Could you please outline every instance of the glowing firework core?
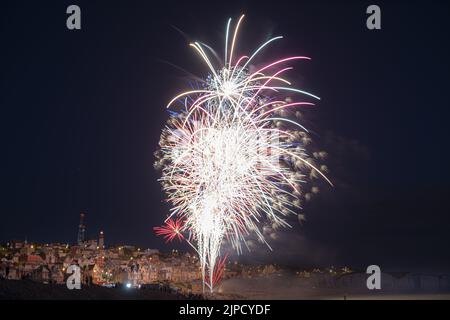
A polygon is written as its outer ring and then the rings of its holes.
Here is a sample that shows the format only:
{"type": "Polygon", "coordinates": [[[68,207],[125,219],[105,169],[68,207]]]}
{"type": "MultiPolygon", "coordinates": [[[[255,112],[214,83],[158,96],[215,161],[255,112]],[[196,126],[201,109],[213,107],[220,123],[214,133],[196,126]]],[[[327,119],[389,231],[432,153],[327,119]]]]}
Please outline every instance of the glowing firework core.
{"type": "Polygon", "coordinates": [[[279,96],[283,92],[295,92],[319,99],[315,95],[290,87],[290,82],[281,77],[283,73],[293,68],[276,69],[279,65],[288,61],[310,59],[306,57],[291,57],[273,62],[252,73],[248,69],[249,63],[264,46],[281,37],[273,38],[258,48],[250,58],[245,56],[233,61],[233,50],[242,16],[238,22],[234,33],[230,51],[228,53],[228,35],[231,18],[228,23],[224,66],[216,70],[204,50],[205,46],[197,42],[192,45],[210,68],[210,74],[199,89],[181,93],[171,101],[168,106],[176,109],[162,133],[156,166],[162,169],[161,182],[170,202],[173,206],[170,217],[166,221],[167,227],[154,228],[158,235],[162,235],[169,241],[175,238],[186,241],[198,252],[204,283],[212,290],[224,265],[224,259],[220,259],[222,244],[227,240],[239,254],[248,235],[256,234],[259,240],[266,243],[261,227],[265,223],[269,223],[276,228],[280,226],[288,226],[284,216],[297,213],[303,192],[302,186],[308,178],[320,175],[329,181],[308,156],[305,147],[308,141],[307,131],[297,122],[288,118],[285,114],[295,107],[314,105],[309,102],[292,102],[279,96]]]}

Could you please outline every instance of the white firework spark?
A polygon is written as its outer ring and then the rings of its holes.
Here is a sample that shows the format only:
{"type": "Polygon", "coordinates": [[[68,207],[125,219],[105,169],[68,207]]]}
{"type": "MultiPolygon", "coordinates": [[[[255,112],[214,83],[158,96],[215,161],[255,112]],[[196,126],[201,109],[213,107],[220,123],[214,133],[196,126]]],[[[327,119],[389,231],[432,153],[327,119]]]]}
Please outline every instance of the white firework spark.
{"type": "Polygon", "coordinates": [[[284,115],[301,106],[312,106],[313,102],[294,102],[281,96],[284,92],[301,94],[311,100],[320,99],[312,94],[292,87],[284,75],[292,67],[278,68],[283,64],[296,60],[310,60],[303,56],[289,57],[270,63],[250,73],[250,63],[263,48],[282,37],[275,37],[266,42],[251,55],[234,58],[234,50],[240,24],[244,16],[237,22],[229,47],[230,18],[227,25],[224,64],[215,68],[204,49],[211,50],[208,46],[196,42],[191,44],[209,68],[210,74],[199,89],[183,92],[172,99],[167,107],[175,110],[162,133],[156,166],[162,169],[161,182],[170,202],[173,206],[170,216],[165,220],[175,224],[171,217],[177,216],[176,228],[165,229],[164,233],[188,234],[184,238],[198,253],[202,270],[203,282],[212,291],[215,280],[216,266],[220,259],[223,241],[229,241],[238,253],[242,252],[242,245],[249,234],[256,234],[260,241],[267,243],[261,230],[262,224],[267,222],[276,228],[289,226],[285,216],[296,214],[301,205],[300,198],[304,194],[303,185],[311,175],[321,176],[331,184],[329,180],[316,165],[305,149],[309,138],[307,130],[296,121],[284,115]]]}

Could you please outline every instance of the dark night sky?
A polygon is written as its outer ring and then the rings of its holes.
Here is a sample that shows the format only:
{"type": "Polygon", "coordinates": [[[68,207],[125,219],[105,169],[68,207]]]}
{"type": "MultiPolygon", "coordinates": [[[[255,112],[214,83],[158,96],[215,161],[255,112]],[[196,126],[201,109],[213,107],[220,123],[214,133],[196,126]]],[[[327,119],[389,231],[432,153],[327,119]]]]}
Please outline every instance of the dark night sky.
{"type": "Polygon", "coordinates": [[[270,254],[263,248],[244,258],[252,262],[269,261],[300,265],[333,263],[360,266],[374,263],[394,269],[449,270],[450,266],[449,163],[449,27],[450,6],[444,1],[376,1],[382,8],[382,31],[368,31],[365,26],[365,10],[373,1],[296,1],[267,4],[245,1],[235,4],[196,3],[191,1],[153,3],[149,1],[34,1],[2,3],[1,12],[0,48],[1,164],[0,240],[21,239],[42,242],[75,242],[79,211],[87,211],[88,234],[93,237],[103,228],[108,243],[126,243],[168,250],[161,239],[153,235],[152,227],[160,224],[169,207],[163,203],[163,196],[152,164],[160,133],[167,116],[164,106],[173,95],[188,85],[187,75],[166,62],[182,67],[199,76],[205,76],[207,71],[187,44],[188,40],[202,40],[222,52],[226,19],[246,13],[238,49],[246,53],[271,36],[282,34],[286,38],[263,53],[261,62],[290,54],[309,55],[312,62],[297,64],[295,69],[303,87],[323,97],[321,103],[308,116],[317,135],[315,142],[330,153],[328,163],[335,188],[322,187],[322,193],[305,207],[307,222],[288,231],[274,244],[275,252],[270,254]],[[82,9],[82,31],[66,30],[66,6],[77,3],[82,9]]]}

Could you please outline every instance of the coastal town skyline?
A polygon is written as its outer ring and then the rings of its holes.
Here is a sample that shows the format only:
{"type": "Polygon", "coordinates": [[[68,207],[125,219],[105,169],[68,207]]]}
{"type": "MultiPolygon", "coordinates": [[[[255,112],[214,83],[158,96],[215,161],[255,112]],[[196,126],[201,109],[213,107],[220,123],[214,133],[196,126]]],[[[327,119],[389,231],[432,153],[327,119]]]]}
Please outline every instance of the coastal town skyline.
{"type": "MultiPolygon", "coordinates": [[[[383,271],[381,281],[383,290],[380,294],[367,292],[366,282],[368,277],[366,270],[353,270],[347,267],[300,268],[294,269],[272,264],[266,265],[247,265],[231,260],[224,265],[223,272],[215,284],[216,292],[212,294],[205,293],[202,288],[201,273],[198,257],[190,253],[173,250],[169,253],[162,253],[154,249],[145,249],[128,245],[104,247],[99,247],[102,237],[97,240],[90,239],[80,244],[71,245],[62,243],[41,244],[22,241],[13,241],[0,246],[0,288],[10,287],[10,293],[26,299],[35,299],[40,297],[32,295],[33,290],[28,291],[34,287],[47,292],[43,299],[77,297],[68,293],[66,287],[70,272],[69,267],[76,265],[80,268],[80,288],[84,290],[82,294],[86,297],[96,292],[98,298],[105,297],[126,298],[126,290],[136,290],[137,295],[163,298],[166,293],[168,299],[245,299],[251,298],[280,299],[298,299],[323,298],[342,299],[348,296],[372,299],[387,297],[417,297],[429,295],[446,299],[450,286],[450,274],[388,271],[383,271]],[[121,291],[101,291],[102,287],[106,289],[119,288],[121,291]]],[[[0,298],[9,298],[4,296],[0,293],[0,298]]]]}

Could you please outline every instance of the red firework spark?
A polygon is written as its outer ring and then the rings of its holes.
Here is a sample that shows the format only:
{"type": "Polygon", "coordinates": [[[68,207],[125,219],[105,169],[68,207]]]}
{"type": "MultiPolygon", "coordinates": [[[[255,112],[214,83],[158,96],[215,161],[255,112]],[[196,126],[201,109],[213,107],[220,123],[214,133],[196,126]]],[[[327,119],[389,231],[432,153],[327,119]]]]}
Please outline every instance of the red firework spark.
{"type": "Polygon", "coordinates": [[[166,242],[170,242],[176,238],[180,241],[184,240],[184,236],[181,234],[181,230],[184,225],[184,224],[182,219],[178,219],[174,220],[170,218],[166,221],[164,226],[158,227],[154,227],[155,234],[158,236],[163,236],[166,241],[166,242]]]}
{"type": "Polygon", "coordinates": [[[218,260],[220,261],[214,266],[214,270],[213,274],[212,283],[213,287],[217,285],[220,281],[224,273],[225,269],[225,265],[228,255],[226,255],[222,258],[218,260]]]}

